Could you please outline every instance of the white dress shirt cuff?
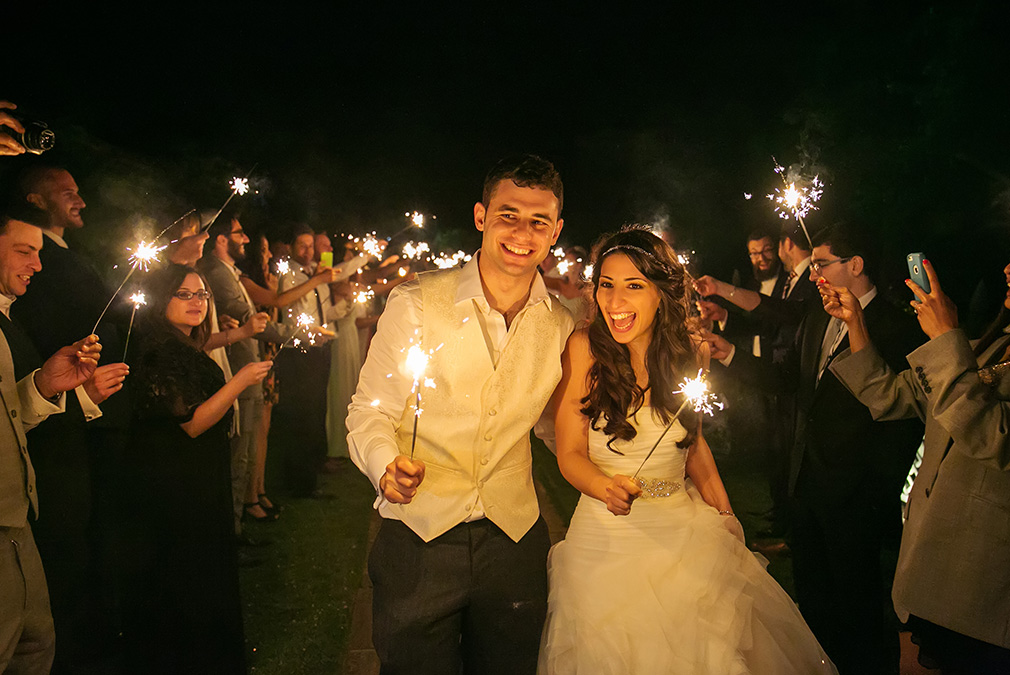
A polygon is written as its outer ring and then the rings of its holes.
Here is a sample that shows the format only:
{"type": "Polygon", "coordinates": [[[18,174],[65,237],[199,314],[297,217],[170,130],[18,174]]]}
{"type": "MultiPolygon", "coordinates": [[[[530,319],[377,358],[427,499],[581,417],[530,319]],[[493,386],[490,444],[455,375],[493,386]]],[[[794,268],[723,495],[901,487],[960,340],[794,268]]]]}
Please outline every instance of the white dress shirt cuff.
{"type": "Polygon", "coordinates": [[[45,397],[38,391],[34,378],[39,369],[37,369],[17,383],[19,399],[21,406],[22,423],[26,429],[34,426],[53,414],[65,412],[65,397],[63,393],[59,394],[55,403],[45,397]]]}
{"type": "Polygon", "coordinates": [[[735,355],[736,349],[735,345],[731,345],[730,351],[726,357],[722,359],[719,359],[719,361],[723,366],[728,367],[730,366],[735,355]]]}
{"type": "Polygon", "coordinates": [[[75,390],[77,397],[86,421],[89,422],[101,417],[103,414],[98,404],[94,403],[87,393],[83,385],[79,385],[75,390]]]}

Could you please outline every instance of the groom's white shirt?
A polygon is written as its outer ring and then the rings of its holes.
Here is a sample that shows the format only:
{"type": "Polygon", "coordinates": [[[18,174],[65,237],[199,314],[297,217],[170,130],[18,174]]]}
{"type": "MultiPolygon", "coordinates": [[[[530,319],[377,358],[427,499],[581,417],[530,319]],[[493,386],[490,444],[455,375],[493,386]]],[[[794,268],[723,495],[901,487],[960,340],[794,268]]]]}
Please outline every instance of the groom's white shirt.
{"type": "Polygon", "coordinates": [[[549,294],[539,274],[534,277],[528,302],[507,328],[502,314],[492,309],[483,293],[477,255],[462,270],[432,273],[398,287],[391,294],[372,341],[347,415],[348,443],[352,460],[370,478],[378,493],[376,506],[383,517],[402,520],[427,542],[460,522],[488,517],[517,541],[535,521],[538,513],[530,479],[528,437],[560,377],[560,357],[574,324],[568,311],[549,294]],[[426,461],[426,478],[410,506],[391,504],[383,497],[377,483],[397,454],[409,454],[413,412],[412,378],[405,369],[406,348],[410,343],[420,343],[426,350],[435,350],[427,375],[433,379],[436,388],[423,388],[416,458],[426,461]]]}

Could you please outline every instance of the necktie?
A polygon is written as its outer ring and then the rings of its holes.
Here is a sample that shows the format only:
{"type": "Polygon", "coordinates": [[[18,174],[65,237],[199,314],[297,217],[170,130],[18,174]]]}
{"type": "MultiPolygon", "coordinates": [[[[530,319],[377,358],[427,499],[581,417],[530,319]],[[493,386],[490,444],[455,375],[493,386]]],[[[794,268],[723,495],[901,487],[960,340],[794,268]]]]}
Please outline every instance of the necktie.
{"type": "Polygon", "coordinates": [[[798,275],[795,271],[790,271],[789,275],[782,289],[780,299],[786,299],[789,295],[790,291],[792,287],[793,281],[798,275]]]}

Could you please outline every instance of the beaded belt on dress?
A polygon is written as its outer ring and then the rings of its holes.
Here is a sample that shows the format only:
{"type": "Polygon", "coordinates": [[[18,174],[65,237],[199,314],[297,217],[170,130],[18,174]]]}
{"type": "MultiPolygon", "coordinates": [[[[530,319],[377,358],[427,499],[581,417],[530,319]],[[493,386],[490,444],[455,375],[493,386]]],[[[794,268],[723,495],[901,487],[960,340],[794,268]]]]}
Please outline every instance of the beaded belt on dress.
{"type": "Polygon", "coordinates": [[[642,489],[642,498],[662,498],[671,496],[682,488],[681,483],[672,479],[662,478],[648,478],[638,477],[635,480],[642,489]]]}

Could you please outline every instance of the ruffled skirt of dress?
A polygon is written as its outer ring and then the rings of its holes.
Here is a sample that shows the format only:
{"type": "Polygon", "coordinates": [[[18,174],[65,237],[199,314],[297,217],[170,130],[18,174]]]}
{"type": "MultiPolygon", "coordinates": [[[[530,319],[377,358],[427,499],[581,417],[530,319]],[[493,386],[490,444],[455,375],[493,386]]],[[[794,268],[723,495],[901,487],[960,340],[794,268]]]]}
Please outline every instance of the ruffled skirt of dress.
{"type": "Polygon", "coordinates": [[[795,604],[765,570],[754,554],[724,528],[724,517],[681,491],[667,498],[636,500],[629,517],[615,517],[599,502],[583,496],[574,515],[566,539],[552,548],[549,559],[550,590],[548,616],[542,639],[539,674],[626,675],[710,675],[811,675],[837,672],[806,625],[795,604]]]}

